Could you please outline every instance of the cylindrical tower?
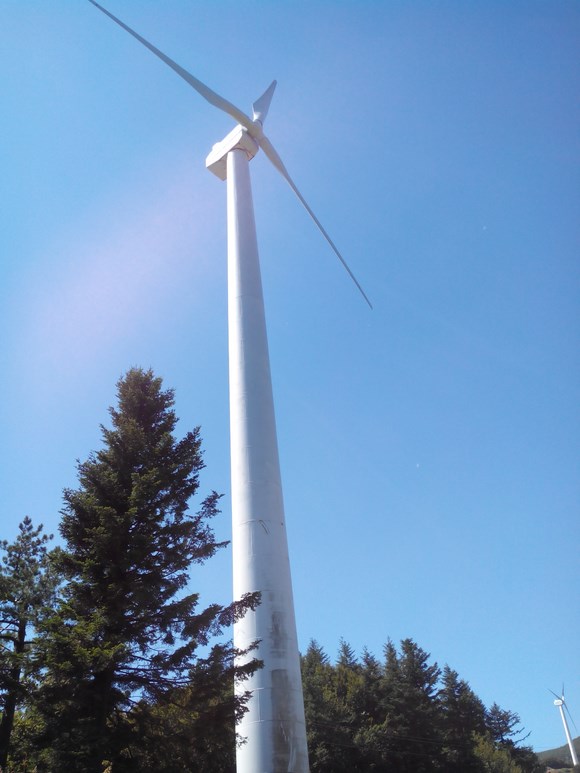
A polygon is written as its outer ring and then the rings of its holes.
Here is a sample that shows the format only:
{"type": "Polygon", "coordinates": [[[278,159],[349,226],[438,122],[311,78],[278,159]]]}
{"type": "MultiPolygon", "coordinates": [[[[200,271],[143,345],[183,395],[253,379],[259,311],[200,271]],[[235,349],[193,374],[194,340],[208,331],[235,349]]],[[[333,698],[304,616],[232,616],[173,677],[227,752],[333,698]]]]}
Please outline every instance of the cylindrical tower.
{"type": "Polygon", "coordinates": [[[263,298],[249,170],[253,142],[243,131],[241,141],[235,143],[223,142],[220,147],[227,159],[229,359],[234,598],[240,598],[245,592],[261,592],[261,603],[255,611],[249,612],[234,627],[234,645],[244,649],[257,639],[261,642],[255,654],[265,665],[239,689],[252,691],[247,713],[236,730],[246,741],[237,750],[237,773],[309,773],[301,679],[278,452],[263,298]]]}

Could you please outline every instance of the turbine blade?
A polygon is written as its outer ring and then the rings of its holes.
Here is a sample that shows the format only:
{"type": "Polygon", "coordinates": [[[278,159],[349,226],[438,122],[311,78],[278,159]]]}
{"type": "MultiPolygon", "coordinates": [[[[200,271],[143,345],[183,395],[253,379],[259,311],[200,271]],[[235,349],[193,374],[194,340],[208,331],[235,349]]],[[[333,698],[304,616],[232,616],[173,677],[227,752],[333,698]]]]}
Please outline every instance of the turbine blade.
{"type": "Polygon", "coordinates": [[[561,696],[557,695],[555,692],[550,689],[547,690],[557,699],[560,700],[561,698],[561,696]]]}
{"type": "Polygon", "coordinates": [[[253,119],[260,122],[263,126],[269,109],[273,94],[277,84],[275,79],[261,97],[253,103],[252,107],[253,109],[253,119]]]}
{"type": "Polygon", "coordinates": [[[128,26],[94,0],[89,0],[91,3],[125,30],[177,73],[205,99],[211,104],[231,116],[235,120],[247,129],[251,129],[253,126],[252,120],[244,113],[227,100],[223,98],[200,81],[128,26]]]}
{"type": "Polygon", "coordinates": [[[286,180],[309,214],[328,243],[339,259],[367,303],[372,310],[373,306],[363,289],[334,243],[294,183],[275,148],[266,136],[262,135],[257,141],[265,154],[286,180]]]}
{"type": "MultiPolygon", "coordinates": [[[[286,180],[301,202],[339,259],[371,309],[372,305],[358,281],[328,234],[292,180],[281,159],[269,140],[263,135],[257,137],[257,127],[248,116],[227,100],[216,93],[171,59],[127,25],[94,0],[88,1],[110,18],[170,67],[212,105],[222,110],[247,129],[251,136],[256,139],[266,155],[286,180]]],[[[263,123],[267,114],[276,84],[275,80],[253,105],[254,119],[263,123]]]]}
{"type": "Polygon", "coordinates": [[[568,716],[574,727],[577,732],[578,730],[578,729],[574,720],[566,703],[563,703],[565,712],[567,712],[568,716]]]}

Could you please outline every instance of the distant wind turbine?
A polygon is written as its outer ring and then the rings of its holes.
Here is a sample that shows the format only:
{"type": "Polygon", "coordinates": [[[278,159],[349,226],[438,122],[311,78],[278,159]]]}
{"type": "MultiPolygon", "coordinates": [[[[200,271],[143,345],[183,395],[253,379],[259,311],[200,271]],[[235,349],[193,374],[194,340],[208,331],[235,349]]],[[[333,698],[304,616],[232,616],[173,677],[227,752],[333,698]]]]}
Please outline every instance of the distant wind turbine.
{"type": "Polygon", "coordinates": [[[578,765],[578,759],[570,733],[564,710],[566,710],[574,725],[574,721],[565,702],[564,691],[564,685],[562,685],[562,692],[560,696],[551,690],[548,691],[557,699],[554,701],[554,705],[558,707],[561,717],[567,742],[568,744],[572,760],[574,766],[578,765]]]}
{"type": "Polygon", "coordinates": [[[238,731],[247,741],[237,749],[237,773],[308,773],[308,761],[299,657],[281,483],[261,278],[248,163],[261,149],[291,187],[372,309],[368,297],[331,239],[292,180],[277,152],[262,130],[276,84],[275,80],[253,106],[253,119],[221,97],[96,2],[89,0],[176,72],[208,102],[232,117],[239,124],[210,152],[205,165],[222,180],[227,179],[228,245],[228,311],[234,598],[253,591],[261,591],[261,605],[234,625],[234,644],[243,650],[259,639],[258,657],[265,662],[248,683],[252,696],[238,731]]]}

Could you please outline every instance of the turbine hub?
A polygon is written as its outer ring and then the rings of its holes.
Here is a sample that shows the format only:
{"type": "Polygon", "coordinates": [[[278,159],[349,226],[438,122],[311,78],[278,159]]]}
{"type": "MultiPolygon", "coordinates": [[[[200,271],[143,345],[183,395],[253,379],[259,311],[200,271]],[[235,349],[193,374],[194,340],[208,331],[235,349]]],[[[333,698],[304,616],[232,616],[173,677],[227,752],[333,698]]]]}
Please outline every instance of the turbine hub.
{"type": "Polygon", "coordinates": [[[263,122],[259,119],[253,120],[252,129],[249,133],[259,143],[261,139],[262,139],[264,135],[263,128],[263,122]]]}

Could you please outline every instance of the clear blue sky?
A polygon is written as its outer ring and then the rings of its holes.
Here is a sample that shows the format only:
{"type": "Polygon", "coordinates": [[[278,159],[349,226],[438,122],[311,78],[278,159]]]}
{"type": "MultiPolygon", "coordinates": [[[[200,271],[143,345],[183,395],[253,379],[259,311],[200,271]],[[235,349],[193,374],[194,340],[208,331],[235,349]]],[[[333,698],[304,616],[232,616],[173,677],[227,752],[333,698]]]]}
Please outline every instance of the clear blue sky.
{"type": "MultiPolygon", "coordinates": [[[[107,0],[108,8],[230,101],[247,110],[274,77],[280,82],[265,127],[291,174],[361,281],[376,308],[371,312],[285,183],[260,155],[252,164],[300,645],[315,637],[333,657],[343,635],[359,653],[365,644],[379,656],[386,638],[412,637],[442,665],[449,662],[484,700],[518,712],[537,750],[563,743],[560,720],[547,689],[566,683],[569,706],[580,725],[579,593],[579,174],[580,4],[561,0],[503,2],[225,2],[107,0]]],[[[226,539],[230,533],[224,185],[204,169],[205,155],[233,126],[166,67],[87,2],[5,0],[0,9],[0,288],[0,390],[2,537],[11,539],[26,513],[56,533],[63,487],[76,485],[75,461],[97,448],[118,377],[132,365],[150,366],[175,390],[181,431],[201,423],[207,463],[201,486],[225,492],[217,532],[226,539]]],[[[230,549],[192,576],[207,601],[231,598],[230,549]]]]}

